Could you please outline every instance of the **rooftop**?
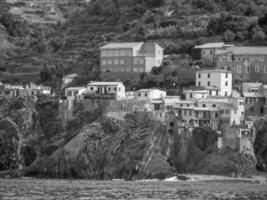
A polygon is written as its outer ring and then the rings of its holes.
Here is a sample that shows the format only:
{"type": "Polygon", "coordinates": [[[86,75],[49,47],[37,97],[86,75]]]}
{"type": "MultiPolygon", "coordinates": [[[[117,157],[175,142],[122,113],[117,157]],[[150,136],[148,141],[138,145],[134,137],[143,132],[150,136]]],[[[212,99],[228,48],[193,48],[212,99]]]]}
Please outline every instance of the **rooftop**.
{"type": "Polygon", "coordinates": [[[265,97],[263,93],[257,92],[254,93],[250,92],[244,92],[243,95],[245,97],[255,97],[260,98],[263,97],[261,98],[265,97]]]}
{"type": "Polygon", "coordinates": [[[88,86],[119,86],[117,85],[122,84],[122,82],[91,82],[86,85],[88,86]]]}
{"type": "Polygon", "coordinates": [[[78,90],[87,89],[84,87],[70,87],[68,88],[64,89],[66,90],[78,90]]]}
{"type": "Polygon", "coordinates": [[[122,43],[109,43],[101,47],[100,49],[113,49],[120,48],[118,49],[124,48],[128,49],[129,48],[133,48],[137,46],[139,46],[143,44],[143,42],[132,42],[124,43],[120,42],[122,43]]]}
{"type": "Polygon", "coordinates": [[[150,88],[152,89],[141,89],[136,91],[141,92],[146,92],[159,91],[166,92],[163,90],[158,89],[154,88],[150,88]]]}
{"type": "Polygon", "coordinates": [[[63,77],[64,78],[74,78],[78,76],[78,74],[74,73],[73,74],[69,74],[63,77]]]}
{"type": "Polygon", "coordinates": [[[217,50],[216,54],[224,54],[231,53],[235,55],[259,55],[257,54],[263,55],[267,55],[267,47],[250,47],[246,46],[248,47],[242,46],[244,47],[229,47],[228,49],[224,50],[217,50]]]}
{"type": "Polygon", "coordinates": [[[235,46],[231,44],[226,44],[222,42],[220,43],[208,43],[201,45],[199,45],[195,46],[195,49],[202,49],[209,48],[207,49],[214,48],[218,48],[227,47],[231,47],[235,46]]]}
{"type": "Polygon", "coordinates": [[[230,71],[225,70],[221,69],[213,69],[209,70],[202,70],[195,72],[198,73],[231,73],[232,75],[232,72],[230,71]]]}

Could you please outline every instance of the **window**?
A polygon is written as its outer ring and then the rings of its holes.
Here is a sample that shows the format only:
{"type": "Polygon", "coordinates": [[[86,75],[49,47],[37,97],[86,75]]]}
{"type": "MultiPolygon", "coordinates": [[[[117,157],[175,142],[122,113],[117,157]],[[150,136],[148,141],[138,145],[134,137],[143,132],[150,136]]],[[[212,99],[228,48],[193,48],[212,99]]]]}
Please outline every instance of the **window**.
{"type": "Polygon", "coordinates": [[[262,54],[259,58],[260,61],[264,61],[264,56],[262,54]]]}
{"type": "Polygon", "coordinates": [[[118,59],[115,59],[114,61],[114,65],[115,63],[117,66],[118,62],[118,59]]]}
{"type": "Polygon", "coordinates": [[[201,82],[198,82],[198,86],[201,86],[201,82]]]}
{"type": "Polygon", "coordinates": [[[145,94],[146,98],[148,95],[146,92],[145,94]]]}
{"type": "Polygon", "coordinates": [[[138,93],[139,98],[141,95],[141,93],[138,93]]]}
{"type": "Polygon", "coordinates": [[[114,91],[117,91],[117,88],[115,86],[114,91]]]}
{"type": "Polygon", "coordinates": [[[218,118],[218,113],[215,113],[215,118],[218,118]]]}
{"type": "Polygon", "coordinates": [[[267,73],[267,66],[264,66],[264,73],[267,73]]]}
{"type": "Polygon", "coordinates": [[[206,104],[203,104],[202,107],[206,107],[206,104]]]}
{"type": "Polygon", "coordinates": [[[246,69],[246,73],[249,73],[250,71],[250,66],[247,66],[246,69]]]}
{"type": "Polygon", "coordinates": [[[106,65],[106,60],[102,60],[102,65],[106,65]]]}
{"type": "Polygon", "coordinates": [[[205,51],[204,49],[202,52],[202,53],[204,56],[206,52],[205,51]]]}
{"type": "Polygon", "coordinates": [[[209,80],[207,84],[208,84],[209,87],[210,85],[210,81],[209,80]]]}
{"type": "Polygon", "coordinates": [[[225,84],[225,86],[228,86],[228,81],[226,81],[225,84]]]}
{"type": "Polygon", "coordinates": [[[259,65],[255,65],[255,72],[258,73],[259,73],[259,65]]]}
{"type": "Polygon", "coordinates": [[[216,104],[213,104],[212,107],[215,108],[216,108],[216,104]]]}
{"type": "Polygon", "coordinates": [[[125,54],[125,53],[122,49],[120,52],[121,57],[122,56],[126,55],[125,54]]]}
{"type": "Polygon", "coordinates": [[[210,55],[214,54],[213,53],[212,49],[211,51],[210,49],[210,55]]]}
{"type": "Polygon", "coordinates": [[[111,91],[111,89],[112,88],[108,87],[108,91],[111,91]]]}
{"type": "Polygon", "coordinates": [[[95,89],[92,87],[90,87],[90,90],[93,91],[95,89]]]}
{"type": "Polygon", "coordinates": [[[180,107],[183,107],[183,104],[180,104],[180,107]]]}
{"type": "Polygon", "coordinates": [[[220,95],[219,94],[219,91],[216,91],[216,96],[220,95]]]}
{"type": "Polygon", "coordinates": [[[187,104],[187,108],[188,107],[191,105],[187,104]]]}
{"type": "Polygon", "coordinates": [[[199,72],[198,77],[199,78],[201,78],[201,74],[199,72]]]}
{"type": "Polygon", "coordinates": [[[254,111],[254,107],[251,107],[250,110],[252,113],[254,111]]]}
{"type": "Polygon", "coordinates": [[[193,98],[193,96],[191,92],[190,94],[190,98],[193,98]]]}
{"type": "Polygon", "coordinates": [[[121,66],[122,65],[124,64],[124,60],[122,58],[120,61],[121,66]]]}
{"type": "Polygon", "coordinates": [[[137,58],[134,58],[133,61],[136,66],[137,63],[137,58]]]}
{"type": "MultiPolygon", "coordinates": [[[[226,78],[228,78],[228,73],[226,73],[226,78]]],[[[228,69],[228,71],[229,71],[229,70],[228,69]]]]}
{"type": "Polygon", "coordinates": [[[72,96],[72,92],[70,91],[68,91],[67,94],[67,96],[72,96]]]}
{"type": "Polygon", "coordinates": [[[242,67],[243,66],[239,65],[237,67],[237,73],[242,73],[242,67]]]}
{"type": "Polygon", "coordinates": [[[210,78],[210,73],[208,73],[207,77],[210,78]]]}

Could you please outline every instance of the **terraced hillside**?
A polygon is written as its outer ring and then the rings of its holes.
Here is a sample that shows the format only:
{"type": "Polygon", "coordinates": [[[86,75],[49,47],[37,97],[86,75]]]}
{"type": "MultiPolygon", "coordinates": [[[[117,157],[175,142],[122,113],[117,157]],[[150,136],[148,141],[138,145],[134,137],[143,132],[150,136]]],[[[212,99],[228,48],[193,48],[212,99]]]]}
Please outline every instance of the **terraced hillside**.
{"type": "MultiPolygon", "coordinates": [[[[10,23],[3,24],[8,33],[8,41],[17,48],[4,58],[6,72],[16,73],[17,67],[22,66],[18,73],[24,72],[23,66],[37,67],[31,72],[35,72],[37,78],[42,66],[51,66],[63,69],[64,73],[76,72],[83,75],[90,76],[92,70],[99,70],[99,46],[111,41],[156,41],[165,48],[165,53],[170,55],[185,54],[190,54],[193,46],[208,41],[224,41],[238,44],[253,45],[257,44],[264,45],[266,41],[267,21],[264,16],[267,10],[267,2],[260,0],[208,0],[140,0],[136,1],[126,0],[79,0],[67,0],[63,1],[45,0],[6,0],[5,6],[12,5],[11,15],[6,20],[10,23]],[[258,18],[263,19],[258,24],[258,18]],[[11,30],[20,30],[15,32],[11,30]]],[[[27,75],[29,67],[25,67],[25,72],[27,75]]]]}

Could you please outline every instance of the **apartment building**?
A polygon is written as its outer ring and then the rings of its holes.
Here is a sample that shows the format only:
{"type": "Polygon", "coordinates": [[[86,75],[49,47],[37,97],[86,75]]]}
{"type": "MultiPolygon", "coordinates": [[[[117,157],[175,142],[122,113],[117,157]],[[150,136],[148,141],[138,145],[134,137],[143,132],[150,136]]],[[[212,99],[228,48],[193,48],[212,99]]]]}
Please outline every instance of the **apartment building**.
{"type": "Polygon", "coordinates": [[[122,100],[126,98],[125,86],[120,82],[90,82],[87,86],[87,90],[85,96],[85,98],[94,99],[94,98],[97,99],[109,99],[122,100]]]}
{"type": "Polygon", "coordinates": [[[130,43],[110,43],[101,47],[100,50],[101,54],[100,55],[100,67],[102,72],[110,71],[113,72],[150,72],[153,67],[158,67],[162,64],[163,60],[163,48],[158,45],[159,44],[154,43],[132,42],[130,43]]]}
{"type": "Polygon", "coordinates": [[[230,47],[225,50],[217,50],[215,54],[216,54],[215,58],[216,64],[215,64],[217,69],[222,69],[227,70],[232,72],[233,76],[233,84],[241,84],[244,82],[260,82],[267,83],[267,47],[230,47]]]}
{"type": "Polygon", "coordinates": [[[224,70],[204,70],[196,72],[196,86],[199,87],[203,87],[207,90],[209,91],[209,96],[230,96],[232,93],[232,73],[228,71],[224,70]]]}
{"type": "Polygon", "coordinates": [[[215,63],[215,59],[216,51],[219,50],[224,50],[230,47],[232,47],[235,45],[222,43],[221,42],[219,43],[208,43],[201,45],[196,45],[194,49],[193,50],[193,60],[202,60],[203,62],[203,63],[212,65],[213,64],[215,63]]]}

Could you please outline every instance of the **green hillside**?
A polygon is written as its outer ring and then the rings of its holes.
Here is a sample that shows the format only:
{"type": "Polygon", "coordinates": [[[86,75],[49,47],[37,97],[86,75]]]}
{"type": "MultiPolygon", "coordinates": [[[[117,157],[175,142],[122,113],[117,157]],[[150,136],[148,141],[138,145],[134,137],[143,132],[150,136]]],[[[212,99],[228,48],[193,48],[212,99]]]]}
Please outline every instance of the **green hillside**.
{"type": "MultiPolygon", "coordinates": [[[[99,47],[107,42],[116,41],[138,41],[157,42],[165,48],[165,53],[173,55],[180,54],[190,54],[193,46],[201,43],[215,41],[222,41],[247,45],[263,45],[266,43],[267,21],[264,17],[267,10],[267,2],[263,0],[190,0],[186,1],[182,0],[138,0],[134,1],[126,0],[92,0],[91,2],[73,10],[67,15],[65,11],[66,22],[54,25],[40,24],[30,24],[19,16],[8,15],[8,23],[3,23],[3,17],[0,21],[6,28],[10,35],[9,40],[19,48],[12,52],[4,62],[6,71],[12,71],[11,76],[17,71],[9,68],[29,65],[34,68],[38,80],[38,74],[43,66],[55,68],[47,72],[50,73],[55,69],[58,74],[63,73],[77,72],[83,76],[84,82],[94,78],[98,78],[99,74],[93,74],[90,72],[99,70],[99,47]]],[[[61,5],[61,10],[64,10],[64,5],[61,5]]],[[[174,59],[174,64],[180,63],[174,59]]]]}

